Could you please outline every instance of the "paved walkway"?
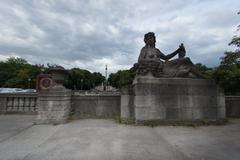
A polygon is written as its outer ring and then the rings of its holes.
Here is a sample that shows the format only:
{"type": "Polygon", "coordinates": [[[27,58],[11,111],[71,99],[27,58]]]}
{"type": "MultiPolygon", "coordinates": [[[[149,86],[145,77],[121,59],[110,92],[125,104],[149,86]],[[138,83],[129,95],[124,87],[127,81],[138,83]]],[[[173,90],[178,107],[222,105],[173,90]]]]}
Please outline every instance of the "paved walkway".
{"type": "Polygon", "coordinates": [[[150,128],[150,127],[122,125],[118,124],[111,120],[95,119],[76,120],[67,124],[54,126],[50,125],[32,125],[35,117],[22,115],[0,115],[0,160],[186,160],[190,159],[199,160],[240,160],[240,119],[231,120],[230,124],[223,126],[208,126],[192,128],[193,127],[182,127],[166,126],[150,128]]]}

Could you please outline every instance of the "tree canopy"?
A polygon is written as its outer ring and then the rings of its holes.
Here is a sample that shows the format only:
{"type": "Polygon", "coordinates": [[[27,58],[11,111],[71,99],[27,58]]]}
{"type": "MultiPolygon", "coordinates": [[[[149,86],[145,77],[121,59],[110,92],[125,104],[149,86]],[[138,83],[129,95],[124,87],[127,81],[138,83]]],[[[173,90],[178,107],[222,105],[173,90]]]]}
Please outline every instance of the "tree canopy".
{"type": "MultiPolygon", "coordinates": [[[[220,66],[216,68],[215,69],[212,73],[212,77],[215,79],[218,84],[224,88],[226,94],[240,94],[240,50],[240,36],[238,35],[234,35],[229,45],[236,46],[236,50],[234,51],[229,51],[225,52],[223,57],[220,58],[221,62],[220,61],[220,66]]],[[[239,33],[240,26],[238,26],[238,32],[236,33],[239,33]]],[[[240,12],[237,13],[240,14],[240,12]]]]}
{"type": "Polygon", "coordinates": [[[28,88],[35,88],[36,78],[37,76],[41,71],[40,67],[37,65],[32,65],[30,64],[25,60],[21,58],[10,57],[5,61],[0,61],[0,69],[1,67],[0,74],[0,87],[9,87],[28,88]]]}
{"type": "MultiPolygon", "coordinates": [[[[13,57],[9,57],[6,61],[0,61],[0,87],[19,88],[35,88],[37,75],[41,73],[41,72],[48,73],[49,69],[60,65],[54,64],[47,64],[47,66],[41,65],[33,65],[28,63],[25,59],[13,57]]],[[[87,70],[85,70],[78,68],[74,68],[69,70],[68,78],[67,79],[65,85],[67,88],[74,89],[82,89],[87,90],[92,88],[96,85],[98,85],[102,83],[105,79],[105,77],[100,73],[96,72],[92,73],[87,70]]]]}
{"type": "Polygon", "coordinates": [[[113,86],[113,87],[120,88],[123,86],[131,84],[134,78],[135,74],[132,70],[119,70],[119,71],[115,73],[111,73],[109,76],[108,80],[109,84],[113,86]]]}
{"type": "Polygon", "coordinates": [[[81,90],[88,90],[96,86],[101,84],[105,79],[105,78],[101,73],[97,72],[92,73],[87,70],[79,69],[81,68],[74,68],[70,70],[69,71],[69,75],[67,81],[65,85],[67,88],[81,90]]]}

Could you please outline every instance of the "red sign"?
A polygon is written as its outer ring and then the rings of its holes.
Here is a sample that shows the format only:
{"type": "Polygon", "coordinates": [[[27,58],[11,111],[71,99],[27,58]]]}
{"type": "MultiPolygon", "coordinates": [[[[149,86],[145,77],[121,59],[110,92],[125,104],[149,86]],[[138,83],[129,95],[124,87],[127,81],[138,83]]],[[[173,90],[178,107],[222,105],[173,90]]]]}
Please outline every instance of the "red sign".
{"type": "Polygon", "coordinates": [[[41,90],[48,90],[54,86],[55,84],[55,83],[52,79],[51,75],[49,74],[41,74],[37,76],[37,81],[36,88],[37,92],[41,90]]]}
{"type": "Polygon", "coordinates": [[[50,78],[42,78],[40,81],[39,86],[40,84],[40,88],[46,90],[46,89],[50,89],[52,85],[52,79],[50,78]]]}

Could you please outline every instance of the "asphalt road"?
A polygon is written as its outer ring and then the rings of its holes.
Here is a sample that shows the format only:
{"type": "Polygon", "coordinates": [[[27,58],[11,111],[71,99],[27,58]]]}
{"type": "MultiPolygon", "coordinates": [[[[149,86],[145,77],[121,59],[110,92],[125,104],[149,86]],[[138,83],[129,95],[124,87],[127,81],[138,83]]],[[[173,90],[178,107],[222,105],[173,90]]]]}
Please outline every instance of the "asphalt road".
{"type": "Polygon", "coordinates": [[[92,119],[76,120],[66,124],[53,126],[54,125],[32,125],[36,117],[27,115],[0,115],[0,160],[186,160],[190,159],[199,160],[240,160],[240,119],[230,120],[229,124],[222,126],[206,126],[196,127],[168,126],[152,127],[124,125],[118,124],[111,120],[97,119],[92,119]]]}

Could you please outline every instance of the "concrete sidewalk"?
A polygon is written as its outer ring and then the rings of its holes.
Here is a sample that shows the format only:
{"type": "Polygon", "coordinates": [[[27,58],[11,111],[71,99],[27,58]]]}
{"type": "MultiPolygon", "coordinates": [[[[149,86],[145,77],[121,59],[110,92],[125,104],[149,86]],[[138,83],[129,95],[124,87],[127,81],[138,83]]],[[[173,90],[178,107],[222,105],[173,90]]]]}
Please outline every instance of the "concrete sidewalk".
{"type": "Polygon", "coordinates": [[[150,128],[152,127],[120,125],[111,120],[95,119],[75,120],[67,124],[54,126],[48,125],[32,125],[35,118],[34,116],[12,115],[4,115],[0,117],[0,160],[102,160],[161,160],[173,160],[194,159],[205,160],[209,159],[214,160],[240,160],[240,119],[231,120],[228,125],[220,126],[205,126],[193,128],[191,127],[183,127],[165,126],[150,128]]]}

